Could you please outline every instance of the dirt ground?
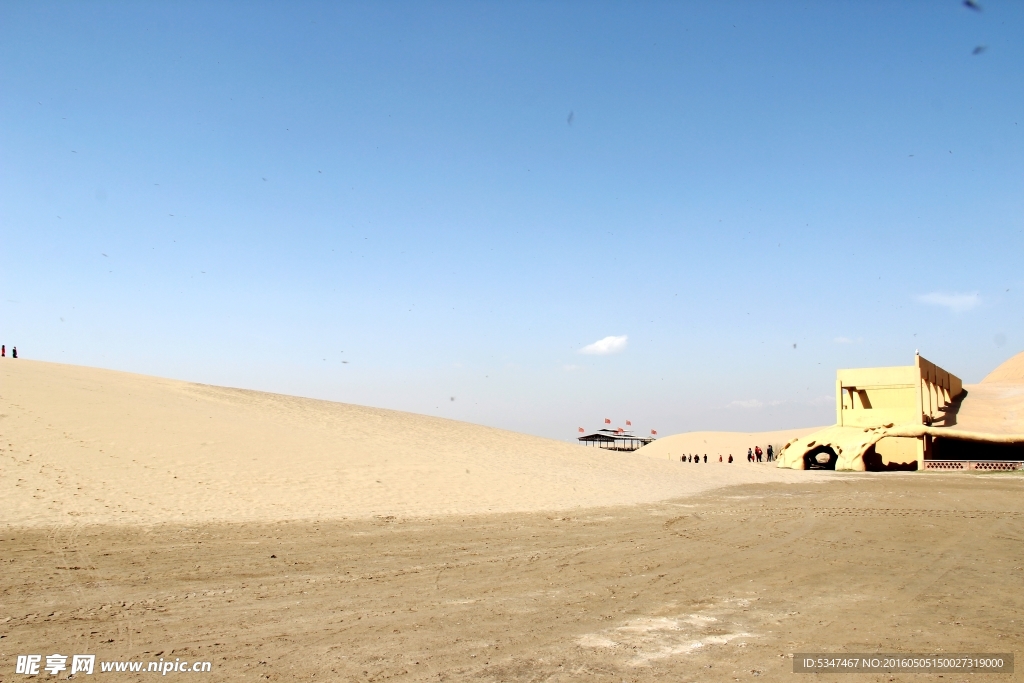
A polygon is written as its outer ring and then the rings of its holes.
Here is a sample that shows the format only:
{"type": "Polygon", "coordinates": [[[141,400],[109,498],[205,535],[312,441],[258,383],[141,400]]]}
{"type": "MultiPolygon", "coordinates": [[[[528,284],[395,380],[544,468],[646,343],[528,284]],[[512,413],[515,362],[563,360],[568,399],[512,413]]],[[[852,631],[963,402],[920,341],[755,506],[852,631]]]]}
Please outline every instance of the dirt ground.
{"type": "MultiPolygon", "coordinates": [[[[794,678],[792,652],[1021,652],[1024,602],[1024,476],[997,474],[889,474],[840,476],[828,483],[734,487],[675,502],[554,514],[508,514],[453,518],[194,526],[5,528],[0,533],[0,681],[30,680],[14,674],[16,654],[93,653],[99,659],[212,661],[210,674],[170,673],[168,677],[209,680],[454,681],[702,681],[794,678]]],[[[807,680],[878,681],[921,680],[922,674],[807,675],[807,680]]],[[[1019,674],[944,675],[949,681],[1022,679],[1019,674]]],[[[97,673],[101,680],[152,680],[154,674],[97,673]]]]}

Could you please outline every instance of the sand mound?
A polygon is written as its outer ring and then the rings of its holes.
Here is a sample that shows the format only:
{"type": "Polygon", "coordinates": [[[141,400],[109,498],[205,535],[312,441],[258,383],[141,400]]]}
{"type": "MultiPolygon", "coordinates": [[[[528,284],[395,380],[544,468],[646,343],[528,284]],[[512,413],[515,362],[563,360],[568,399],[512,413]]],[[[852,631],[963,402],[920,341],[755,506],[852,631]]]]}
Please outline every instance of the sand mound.
{"type": "Polygon", "coordinates": [[[995,369],[977,385],[965,385],[966,394],[956,408],[950,431],[960,430],[996,434],[1024,434],[1024,351],[1010,358],[995,369]]]}
{"type": "Polygon", "coordinates": [[[557,509],[647,502],[691,494],[724,485],[762,481],[807,481],[807,474],[766,467],[683,469],[678,463],[606,451],[449,420],[380,409],[183,382],[75,366],[9,359],[0,364],[0,469],[5,494],[0,523],[21,524],[88,523],[156,523],[172,521],[327,519],[381,515],[411,516],[557,509]]]}
{"type": "Polygon", "coordinates": [[[997,434],[1024,434],[1024,383],[1006,382],[990,382],[965,386],[966,394],[956,413],[954,424],[949,428],[951,432],[959,430],[997,434]]]}
{"type": "Polygon", "coordinates": [[[691,432],[665,437],[641,449],[638,453],[651,457],[679,461],[680,457],[689,454],[708,455],[709,464],[712,460],[717,463],[719,454],[726,458],[731,454],[745,463],[748,448],[759,446],[765,451],[770,443],[777,453],[788,441],[821,430],[823,426],[798,429],[756,433],[728,432],[691,432]]]}
{"type": "Polygon", "coordinates": [[[1021,352],[1004,362],[983,379],[981,383],[1005,382],[1024,383],[1024,352],[1021,352]]]}

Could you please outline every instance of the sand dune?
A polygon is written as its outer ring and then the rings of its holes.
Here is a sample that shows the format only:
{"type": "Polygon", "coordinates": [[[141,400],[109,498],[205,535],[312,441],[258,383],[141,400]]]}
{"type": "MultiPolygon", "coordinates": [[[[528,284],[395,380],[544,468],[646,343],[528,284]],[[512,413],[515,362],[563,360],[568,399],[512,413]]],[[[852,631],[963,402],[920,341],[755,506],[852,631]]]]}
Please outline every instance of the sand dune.
{"type": "Polygon", "coordinates": [[[691,454],[708,455],[708,460],[716,462],[720,454],[726,458],[730,454],[744,462],[748,448],[759,446],[765,451],[770,443],[777,453],[789,440],[820,430],[824,427],[811,427],[805,428],[755,433],[702,431],[684,433],[665,437],[641,449],[638,453],[651,457],[679,461],[681,455],[691,454]]]}
{"type": "Polygon", "coordinates": [[[1004,434],[1024,434],[1024,382],[983,382],[978,385],[965,385],[966,394],[956,413],[954,424],[948,428],[950,432],[960,431],[981,432],[997,435],[1004,434]]]}
{"type": "Polygon", "coordinates": [[[995,369],[981,381],[984,384],[1005,382],[1024,383],[1024,351],[1010,358],[995,369]]]}
{"type": "Polygon", "coordinates": [[[666,459],[611,452],[449,420],[374,408],[182,382],[104,370],[8,358],[0,367],[0,475],[5,493],[1,524],[193,522],[214,520],[257,521],[384,516],[415,516],[556,509],[649,502],[687,495],[732,483],[807,481],[808,474],[744,465],[731,468],[686,469],[666,459]]]}

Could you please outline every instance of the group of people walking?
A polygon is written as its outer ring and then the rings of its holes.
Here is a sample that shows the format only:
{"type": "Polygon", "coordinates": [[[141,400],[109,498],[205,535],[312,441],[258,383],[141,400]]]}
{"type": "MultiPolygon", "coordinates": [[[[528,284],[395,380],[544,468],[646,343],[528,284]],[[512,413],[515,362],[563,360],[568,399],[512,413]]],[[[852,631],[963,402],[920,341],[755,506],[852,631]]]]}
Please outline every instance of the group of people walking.
{"type": "MultiPolygon", "coordinates": [[[[0,357],[6,357],[6,345],[0,345],[0,357]]],[[[17,347],[12,347],[11,357],[15,359],[18,357],[17,352],[17,347]]]]}
{"type": "MultiPolygon", "coordinates": [[[[775,458],[775,454],[772,445],[768,445],[766,451],[762,451],[761,447],[748,448],[747,459],[749,463],[772,462],[775,458]]],[[[707,454],[703,454],[703,458],[698,454],[687,454],[680,457],[681,462],[691,463],[708,463],[708,458],[707,454]]],[[[720,453],[717,460],[721,463],[725,462],[734,463],[733,454],[729,454],[726,461],[720,453]]]]}
{"type": "MultiPolygon", "coordinates": [[[[688,455],[690,454],[681,456],[681,462],[687,462],[702,463],[701,456],[698,454],[688,455]]],[[[703,463],[708,463],[708,458],[707,454],[703,454],[703,463]]],[[[733,463],[733,456],[730,454],[728,457],[728,463],[733,463]]],[[[719,463],[723,462],[723,456],[719,454],[718,459],[719,463]]]]}

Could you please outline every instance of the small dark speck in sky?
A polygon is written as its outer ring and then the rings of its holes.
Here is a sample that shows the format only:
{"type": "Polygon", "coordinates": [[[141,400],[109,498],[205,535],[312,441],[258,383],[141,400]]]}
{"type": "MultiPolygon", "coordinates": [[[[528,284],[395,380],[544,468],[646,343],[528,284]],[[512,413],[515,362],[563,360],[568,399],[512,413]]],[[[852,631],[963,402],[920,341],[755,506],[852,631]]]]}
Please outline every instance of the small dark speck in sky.
{"type": "Polygon", "coordinates": [[[101,254],[105,257],[107,257],[109,256],[105,253],[103,253],[101,254]]]}
{"type": "Polygon", "coordinates": [[[571,126],[573,124],[574,118],[574,112],[570,111],[567,117],[567,124],[571,126]]]}
{"type": "Polygon", "coordinates": [[[792,348],[795,349],[797,348],[797,344],[795,343],[793,343],[792,348]]]}
{"type": "Polygon", "coordinates": [[[986,51],[987,47],[983,45],[978,45],[980,46],[975,47],[972,52],[972,55],[977,55],[981,54],[986,51]]]}
{"type": "Polygon", "coordinates": [[[454,402],[455,401],[455,397],[453,395],[451,398],[450,396],[450,401],[454,402]]]}
{"type": "Polygon", "coordinates": [[[973,0],[964,0],[963,5],[970,9],[978,12],[982,11],[982,7],[977,3],[973,0]]]}
{"type": "Polygon", "coordinates": [[[264,181],[268,180],[264,177],[261,179],[264,181]]]}

